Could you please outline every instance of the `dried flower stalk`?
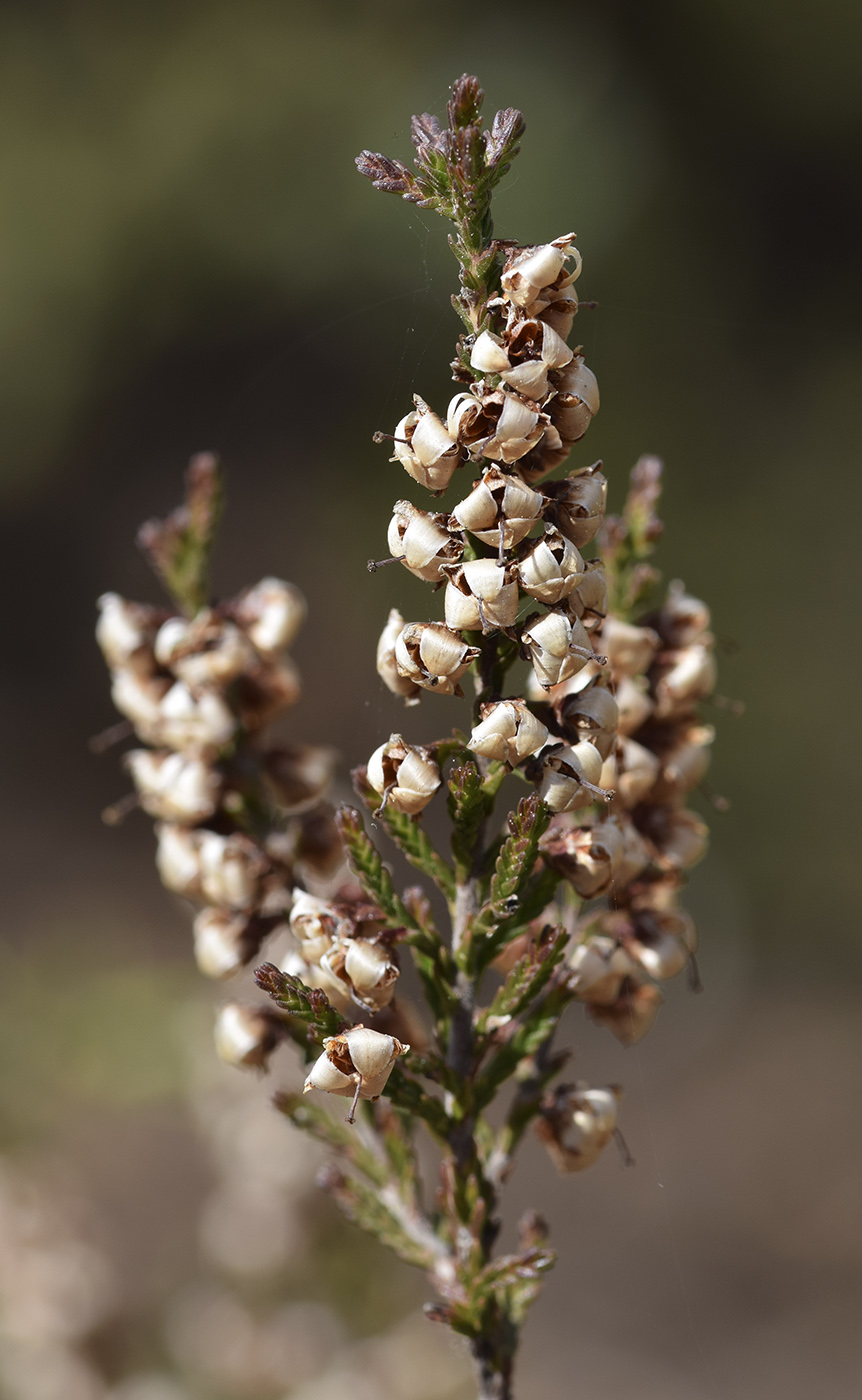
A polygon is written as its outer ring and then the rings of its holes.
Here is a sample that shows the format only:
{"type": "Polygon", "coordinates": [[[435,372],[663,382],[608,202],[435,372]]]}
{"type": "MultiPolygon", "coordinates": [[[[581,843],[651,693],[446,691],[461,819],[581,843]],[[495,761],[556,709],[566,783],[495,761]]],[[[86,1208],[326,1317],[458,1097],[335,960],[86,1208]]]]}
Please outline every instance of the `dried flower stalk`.
{"type": "Polygon", "coordinates": [[[309,821],[318,825],[327,761],[320,753],[268,754],[256,738],[269,717],[292,698],[296,680],[277,649],[286,642],[262,601],[268,583],[222,607],[206,608],[203,575],[214,515],[215,467],[208,466],[209,504],[199,504],[196,463],[185,514],[146,531],[145,543],[184,615],[170,618],[104,599],[100,639],[114,674],[114,699],[152,749],[128,760],[143,807],[161,820],[159,868],[169,888],[209,903],[195,924],[203,970],[223,976],[249,960],[271,929],[289,923],[293,949],[255,972],[275,1007],[226,1006],[216,1030],[220,1052],[234,1063],[262,1067],[281,1038],[295,1040],[310,1066],[304,1087],[351,1099],[347,1128],[306,1094],[278,1096],[279,1108],[338,1154],[322,1181],[348,1216],[427,1273],[442,1299],[427,1312],[470,1340],[483,1400],[510,1398],[519,1329],[554,1257],[540,1216],[526,1216],[517,1253],[495,1257],[500,1197],[523,1134],[532,1124],[560,1172],[584,1170],[618,1133],[618,1086],[551,1085],[569,1056],[552,1048],[561,1018],[574,1001],[626,1045],[648,1033],[662,1002],[660,984],[688,967],[696,986],[694,925],[678,901],[687,872],[706,852],[707,828],[685,803],[707,769],[712,731],[697,714],[716,682],[709,611],[677,582],[654,604],[658,576],[648,561],[662,528],[656,514],[662,467],[654,457],[638,461],[621,515],[609,517],[601,462],[550,481],[599,410],[598,387],[579,346],[570,347],[581,261],[571,233],[534,247],[493,238],[491,192],[518,151],[524,119],[508,108],[483,130],[478,81],[466,76],[454,84],[446,126],[427,114],[413,120],[415,167],[365,151],[356,163],[374,185],[448,217],[461,280],[453,304],[464,325],[452,367],[458,391],[440,414],[418,395],[393,434],[394,461],[435,496],[458,489],[456,504],[436,511],[398,500],[387,531],[391,559],[443,592],[443,618],[407,622],[393,609],[378,644],[377,669],[387,688],[413,706],[428,692],[455,697],[474,691],[472,730],[418,746],[393,733],[354,775],[357,792],[410,862],[437,887],[452,927],[443,933],[422,890],[398,891],[357,810],[342,807],[337,818],[355,885],[325,840],[323,869],[301,853],[309,821]],[[423,1199],[413,1139],[421,1122],[440,1150],[440,1179],[433,1207],[423,1199]],[[445,784],[451,822],[451,854],[434,849],[421,815],[445,784]],[[396,996],[399,945],[410,950],[424,991],[424,1013],[396,996]],[[510,777],[529,788],[501,823],[495,804],[510,777]],[[508,672],[519,660],[531,663],[525,694],[506,694],[508,672]],[[499,1127],[487,1110],[512,1082],[517,1087],[499,1127]],[[458,473],[469,463],[476,477],[461,487],[458,473]],[[184,706],[167,699],[181,685],[184,706]]]}

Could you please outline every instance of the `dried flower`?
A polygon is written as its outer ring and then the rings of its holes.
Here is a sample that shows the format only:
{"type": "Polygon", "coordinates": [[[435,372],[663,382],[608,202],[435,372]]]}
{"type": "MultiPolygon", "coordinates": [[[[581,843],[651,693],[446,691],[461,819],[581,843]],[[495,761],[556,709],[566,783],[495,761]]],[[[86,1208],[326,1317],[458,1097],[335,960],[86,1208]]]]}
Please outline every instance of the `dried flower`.
{"type": "Polygon", "coordinates": [[[499,627],[513,626],[517,616],[519,601],[518,584],[513,579],[511,571],[486,558],[479,558],[447,569],[448,579],[445,596],[445,618],[447,627],[454,630],[480,630],[484,633],[499,627]]]}
{"type": "Polygon", "coordinates": [[[460,447],[441,420],[419,396],[414,395],[416,409],[399,421],[394,438],[395,460],[399,461],[409,475],[432,492],[443,492],[448,486],[461,458],[460,447]]]}
{"type": "Polygon", "coordinates": [[[519,581],[524,591],[541,602],[553,605],[568,597],[585,578],[585,564],[577,548],[553,526],[547,526],[544,537],[526,548],[516,567],[519,581]]]}
{"type": "Polygon", "coordinates": [[[595,1089],[583,1084],[560,1086],[543,1103],[541,1115],[536,1121],[536,1129],[558,1171],[564,1174],[585,1169],[594,1164],[613,1136],[617,1126],[618,1104],[621,1094],[618,1086],[595,1089]]]}
{"type": "Polygon", "coordinates": [[[395,646],[395,663],[399,675],[423,688],[435,690],[441,694],[461,694],[458,682],[479,654],[478,648],[467,645],[459,635],[442,624],[414,623],[404,627],[398,636],[395,646]]]}
{"type": "Polygon", "coordinates": [[[548,739],[548,729],[532,712],[521,699],[487,703],[480,708],[480,721],[473,729],[466,746],[476,754],[515,766],[541,749],[548,739]]]}
{"type": "Polygon", "coordinates": [[[167,821],[194,825],[209,817],[218,809],[221,792],[221,777],[204,759],[193,754],[139,749],[128,752],[124,761],[133,779],[143,808],[152,816],[167,821]]]}
{"type": "Polygon", "coordinates": [[[387,743],[380,746],[369,759],[367,770],[368,780],[375,791],[381,796],[383,803],[400,812],[416,815],[427,806],[442,781],[440,769],[428,748],[406,744],[399,734],[393,734],[387,743]]]}
{"type": "Polygon", "coordinates": [[[301,592],[295,585],[273,577],[266,577],[257,584],[241,593],[229,609],[229,613],[246,633],[257,650],[265,655],[280,651],[291,645],[307,617],[307,605],[301,592]]]}
{"type": "Polygon", "coordinates": [[[403,499],[395,504],[388,532],[388,544],[393,556],[401,560],[409,571],[425,581],[437,583],[443,579],[443,566],[458,561],[463,553],[463,541],[450,533],[447,527],[448,518],[445,514],[424,512],[403,499]]]}
{"type": "Polygon", "coordinates": [[[594,656],[588,635],[580,621],[559,610],[553,610],[541,616],[522,630],[522,642],[532,662],[537,681],[545,690],[576,674],[594,656]]]}
{"type": "Polygon", "coordinates": [[[596,748],[588,741],[583,741],[572,747],[558,746],[542,755],[539,797],[553,813],[565,812],[589,805],[597,799],[605,796],[597,786],[602,770],[602,760],[596,748]]]}
{"type": "Polygon", "coordinates": [[[396,644],[405,626],[403,615],[394,607],[390,612],[387,622],[378,642],[376,661],[377,672],[391,692],[404,697],[408,706],[418,703],[420,696],[420,686],[413,680],[401,673],[396,662],[396,644]]]}
{"type": "Polygon", "coordinates": [[[541,494],[532,490],[514,473],[508,474],[495,467],[489,467],[470,494],[453,509],[453,518],[461,528],[468,530],[484,543],[500,548],[501,532],[503,548],[508,549],[519,543],[532,529],[541,515],[545,503],[541,494]]]}
{"type": "Polygon", "coordinates": [[[606,508],[607,482],[600,470],[601,462],[557,482],[546,485],[541,490],[547,504],[544,513],[547,521],[554,526],[577,547],[581,548],[594,539],[602,524],[606,508]]]}
{"type": "Polygon", "coordinates": [[[216,1049],[219,1057],[227,1063],[239,1068],[266,1068],[273,1051],[285,1034],[283,1023],[264,1007],[246,1005],[238,1002],[228,1002],[218,1010],[214,1031],[216,1049]]]}

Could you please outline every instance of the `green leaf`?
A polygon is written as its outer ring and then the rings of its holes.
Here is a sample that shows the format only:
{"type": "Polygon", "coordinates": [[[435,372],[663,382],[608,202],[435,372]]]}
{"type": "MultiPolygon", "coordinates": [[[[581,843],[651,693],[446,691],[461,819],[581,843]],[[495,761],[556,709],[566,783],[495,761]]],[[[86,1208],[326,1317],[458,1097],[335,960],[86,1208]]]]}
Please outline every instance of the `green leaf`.
{"type": "Polygon", "coordinates": [[[386,1162],[369,1150],[354,1127],[343,1121],[337,1121],[324,1109],[304,1095],[279,1092],[273,1098],[274,1106],[291,1120],[296,1127],[312,1136],[335,1151],[338,1156],[348,1160],[372,1182],[379,1187],[385,1186],[389,1178],[386,1162]]]}
{"type": "MultiPolygon", "coordinates": [[[[487,966],[507,939],[515,917],[520,927],[529,922],[524,910],[521,896],[533,872],[538,855],[539,840],[550,822],[550,812],[535,792],[520,800],[516,810],[508,815],[509,834],[500,849],[491,882],[488,901],[477,913],[470,931],[472,966],[479,970],[487,966]]],[[[554,876],[554,889],[560,877],[554,876]]]]}
{"type": "Polygon", "coordinates": [[[374,790],[368,782],[366,769],[361,767],[354,770],[351,776],[357,792],[377,820],[381,822],[394,842],[413,866],[434,880],[449,902],[455,899],[455,877],[451,868],[435,849],[418,816],[412,816],[398,812],[388,806],[381,807],[381,795],[374,790]]]}
{"type": "Polygon", "coordinates": [[[349,1219],[374,1236],[406,1262],[426,1270],[432,1269],[436,1261],[432,1248],[409,1234],[396,1216],[383,1202],[378,1191],[356,1177],[348,1176],[332,1162],[318,1176],[319,1184],[334,1198],[342,1211],[349,1219]]]}
{"type": "Polygon", "coordinates": [[[561,927],[546,926],[532,949],[521,958],[507,975],[506,980],[479,1021],[478,1030],[483,1034],[487,1022],[494,1018],[520,1015],[546,986],[555,969],[564,958],[569,942],[569,934],[561,927]]]}
{"type": "Polygon", "coordinates": [[[492,1101],[503,1084],[516,1075],[524,1062],[539,1051],[553,1037],[571,994],[562,984],[552,988],[546,995],[520,1023],[513,1022],[507,1039],[493,1055],[485,1068],[478,1076],[475,1087],[475,1102],[480,1111],[492,1101]]]}
{"type": "Polygon", "coordinates": [[[464,883],[472,874],[476,843],[482,823],[487,817],[491,807],[491,802],[483,787],[483,781],[476,764],[471,758],[454,767],[450,774],[448,784],[448,806],[453,828],[451,842],[456,868],[457,883],[464,883]]]}
{"type": "Polygon", "coordinates": [[[414,1117],[421,1118],[436,1137],[442,1141],[446,1140],[449,1128],[449,1117],[441,1102],[424,1091],[415,1079],[406,1074],[400,1066],[395,1066],[384,1089],[385,1095],[395,1107],[414,1117]]]}
{"type": "Polygon", "coordinates": [[[147,521],[139,531],[138,542],[172,598],[181,611],[193,617],[206,605],[209,595],[209,561],[223,504],[223,489],[218,459],[211,453],[202,453],[192,458],[186,476],[185,502],[165,519],[147,521]]]}
{"type": "Polygon", "coordinates": [[[411,914],[395,890],[391,875],[376,848],[365,831],[361,816],[355,809],[344,806],[336,811],[336,822],[353,870],[359,880],[368,898],[378,905],[384,915],[387,926],[392,929],[409,928],[420,934],[427,933],[411,914]]]}
{"type": "Polygon", "coordinates": [[[319,1046],[326,1037],[337,1035],[348,1024],[330,1003],[322,989],[308,987],[296,976],[283,972],[271,963],[265,963],[255,969],[254,976],[257,986],[270,995],[273,999],[292,1019],[307,1024],[310,1040],[319,1046]]]}

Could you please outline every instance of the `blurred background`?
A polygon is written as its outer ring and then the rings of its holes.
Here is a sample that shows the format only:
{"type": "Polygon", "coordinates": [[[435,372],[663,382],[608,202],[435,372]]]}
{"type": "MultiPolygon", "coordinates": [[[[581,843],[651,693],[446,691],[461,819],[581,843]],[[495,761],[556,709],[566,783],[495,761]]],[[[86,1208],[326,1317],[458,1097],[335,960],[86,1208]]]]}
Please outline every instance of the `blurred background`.
{"type": "MultiPolygon", "coordinates": [[[[511,1187],[511,1214],[541,1203],[562,1256],[526,1331],[518,1400],[579,1393],[594,1400],[797,1400],[857,1394],[862,1286],[858,841],[859,404],[862,379],[862,9],[846,0],[715,0],[551,6],[318,2],[313,10],[292,0],[55,0],[0,3],[0,566],[6,571],[2,700],[7,772],[2,809],[4,924],[0,946],[0,1392],[6,1400],[321,1400],[344,1394],[412,1400],[471,1395],[462,1353],[418,1317],[424,1283],[340,1221],[314,1189],[315,1152],[267,1107],[271,1086],[216,1067],[210,1046],[212,993],[193,968],[187,915],[157,885],[149,820],[104,828],[99,812],[125,789],[115,752],[94,758],[86,739],[113,721],[105,672],[92,638],[95,596],[108,589],[155,602],[159,593],[133,543],[139,522],[174,505],[190,453],[215,448],[227,466],[229,501],[215,570],[222,594],[273,572],[298,583],[312,615],[296,650],[306,689],[289,733],[340,748],[344,774],[396,728],[427,741],[459,718],[433,697],[407,717],[374,674],[373,646],[390,605],[426,617],[429,595],[402,572],[365,573],[365,560],[383,555],[390,506],[409,484],[370,437],[394,428],[415,389],[439,408],[448,401],[455,266],[435,216],[375,193],[352,166],[362,146],[407,158],[409,113],[444,109],[449,83],[464,70],[480,74],[488,105],[522,107],[528,135],[496,205],[498,234],[530,243],[576,229],[584,263],[578,335],[602,388],[602,411],[572,464],[603,458],[617,508],[631,463],[648,450],[667,462],[660,566],[710,602],[720,643],[720,690],[746,712],[720,711],[711,783],[730,809],[711,812],[713,851],[693,877],[688,901],[701,926],[703,997],[674,984],[652,1037],[629,1052],[578,1017],[569,1026],[579,1076],[625,1084],[623,1125],[638,1166],[625,1172],[609,1152],[586,1177],[560,1181],[532,1144],[511,1187]]],[[[275,1067],[282,1084],[297,1073],[287,1054],[275,1067]]]]}

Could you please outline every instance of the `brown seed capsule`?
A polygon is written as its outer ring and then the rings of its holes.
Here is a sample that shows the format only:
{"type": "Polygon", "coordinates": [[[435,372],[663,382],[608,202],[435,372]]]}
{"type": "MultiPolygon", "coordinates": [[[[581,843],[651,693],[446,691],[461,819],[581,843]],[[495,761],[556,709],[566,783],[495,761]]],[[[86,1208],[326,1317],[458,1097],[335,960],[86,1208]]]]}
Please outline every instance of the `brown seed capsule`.
{"type": "Polygon", "coordinates": [[[380,637],[377,648],[376,665],[378,673],[390,691],[395,694],[404,697],[406,705],[411,707],[419,702],[420,688],[414,681],[400,673],[396,662],[395,651],[396,643],[405,625],[403,615],[394,607],[390,612],[386,625],[380,637]]]}
{"type": "Polygon", "coordinates": [[[264,661],[241,677],[237,687],[236,706],[242,725],[251,732],[264,727],[283,711],[298,702],[301,688],[298,671],[292,660],[284,653],[279,653],[264,661]]]}
{"type": "Polygon", "coordinates": [[[578,354],[567,367],[554,376],[555,395],[547,406],[551,421],[564,444],[570,445],[582,439],[600,406],[600,398],[596,377],[585,364],[582,357],[578,354]]]}
{"type": "Polygon", "coordinates": [[[402,419],[395,430],[394,457],[415,480],[434,493],[446,490],[461,459],[460,447],[441,420],[418,395],[414,395],[415,410],[402,419]]]}
{"type": "Polygon", "coordinates": [[[644,673],[650,665],[659,645],[658,635],[653,629],[633,625],[610,615],[603,622],[600,633],[600,645],[606,655],[615,680],[623,676],[633,676],[644,673]]]}
{"type": "Polygon", "coordinates": [[[615,1001],[609,1005],[589,1004],[587,1010],[592,1020],[610,1030],[623,1045],[634,1045],[644,1038],[654,1023],[663,1000],[662,994],[657,987],[647,983],[638,984],[629,978],[615,1001]]]}
{"type": "Polygon", "coordinates": [[[606,821],[594,826],[574,828],[551,828],[541,840],[542,857],[585,899],[591,899],[604,893],[610,888],[614,875],[614,861],[621,854],[623,845],[622,833],[614,822],[606,821]]]}
{"type": "Polygon", "coordinates": [[[227,1002],[217,1012],[214,1033],[217,1053],[223,1061],[237,1068],[265,1068],[273,1051],[285,1035],[284,1024],[265,1007],[250,1006],[237,1002],[227,1002]]]}
{"type": "Polygon", "coordinates": [[[600,470],[601,462],[561,481],[548,484],[541,489],[547,503],[544,514],[547,521],[552,524],[577,547],[581,548],[594,538],[602,524],[606,507],[607,482],[600,470]]]}
{"type": "Polygon", "coordinates": [[[453,630],[480,630],[484,633],[503,627],[512,626],[516,621],[519,604],[518,584],[513,580],[511,570],[498,565],[493,559],[481,558],[447,568],[448,579],[444,602],[446,625],[453,630]]]}
{"type": "Polygon", "coordinates": [[[463,553],[463,542],[458,536],[452,535],[446,527],[447,518],[446,514],[423,512],[406,500],[395,503],[388,531],[388,543],[392,556],[400,560],[411,573],[428,582],[440,582],[443,577],[442,569],[445,564],[456,562],[463,553]]]}
{"type": "Polygon", "coordinates": [[[636,732],[652,712],[652,702],[647,692],[647,683],[644,677],[635,677],[621,676],[617,682],[615,696],[619,713],[618,730],[621,735],[627,736],[636,732]]]}
{"type": "Polygon", "coordinates": [[[480,723],[473,728],[467,747],[479,755],[515,766],[526,758],[538,752],[548,739],[548,728],[531,712],[521,699],[488,703],[482,706],[480,723]]]}
{"type": "Polygon", "coordinates": [[[544,604],[556,604],[568,597],[585,578],[585,564],[577,548],[556,529],[550,525],[545,531],[544,537],[526,546],[516,567],[521,589],[544,604]]]}
{"type": "Polygon", "coordinates": [[[124,758],[124,764],[132,776],[142,807],[150,815],[165,821],[195,825],[217,811],[221,794],[222,780],[217,770],[198,755],[141,749],[128,752],[124,758]]]}
{"type": "Polygon", "coordinates": [[[608,589],[602,560],[594,559],[586,562],[584,576],[577,581],[576,587],[570,596],[568,602],[570,612],[583,621],[588,628],[594,627],[604,618],[608,611],[608,589]]]}
{"type": "Polygon", "coordinates": [[[320,966],[342,982],[355,1003],[374,1013],[379,1011],[392,1002],[399,970],[390,953],[383,945],[364,938],[345,938],[340,940],[322,957],[320,966]]]}
{"type": "Polygon", "coordinates": [[[453,518],[460,528],[467,529],[485,543],[499,547],[501,528],[504,548],[510,548],[521,541],[536,524],[545,504],[543,496],[529,487],[514,473],[504,473],[497,467],[488,468],[469,495],[453,509],[453,518]]]}
{"type": "Polygon", "coordinates": [[[636,912],[633,934],[624,941],[630,955],[649,976],[658,981],[667,980],[676,976],[684,969],[696,947],[696,931],[692,918],[679,908],[671,910],[644,910],[636,912]]]}
{"type": "Polygon", "coordinates": [[[275,801],[284,814],[297,815],[308,810],[320,801],[328,789],[333,779],[337,757],[336,751],[325,747],[305,745],[285,745],[266,752],[263,756],[263,764],[268,786],[275,801]]]}
{"type": "Polygon", "coordinates": [[[455,396],[449,406],[447,428],[469,451],[474,458],[481,456],[510,465],[527,453],[542,438],[547,422],[532,401],[500,388],[480,395],[463,393],[455,396]]]}
{"type": "Polygon", "coordinates": [[[560,1086],[543,1104],[541,1114],[536,1121],[536,1129],[558,1171],[565,1174],[586,1169],[594,1164],[613,1136],[616,1128],[620,1090],[617,1086],[597,1089],[579,1084],[574,1086],[560,1086]]]}
{"type": "Polygon", "coordinates": [[[717,675],[715,659],[710,645],[695,643],[678,650],[661,653],[651,675],[651,679],[655,698],[655,714],[658,719],[675,718],[690,711],[697,702],[709,696],[715,687],[717,675]]]}
{"type": "Polygon", "coordinates": [[[295,585],[274,577],[266,577],[240,595],[224,609],[243,629],[259,652],[269,654],[282,650],[293,642],[307,615],[307,605],[301,592],[295,585]]]}
{"type": "Polygon", "coordinates": [[[645,832],[655,847],[657,863],[663,868],[669,870],[680,870],[690,868],[702,859],[708,849],[709,828],[695,813],[684,807],[671,807],[660,805],[647,809],[645,815],[645,832]]]}
{"type": "Polygon", "coordinates": [[[372,754],[367,766],[368,781],[381,798],[385,806],[409,815],[416,815],[428,805],[442,781],[440,769],[429,749],[406,744],[400,735],[392,734],[388,742],[382,745],[372,754]]]}
{"type": "Polygon", "coordinates": [[[458,682],[470,665],[480,654],[478,648],[467,645],[459,635],[439,623],[414,623],[404,627],[398,637],[395,648],[395,661],[399,674],[422,688],[434,690],[441,694],[461,694],[458,682]]]}
{"type": "Polygon", "coordinates": [[[606,687],[599,682],[595,682],[578,692],[563,696],[555,703],[555,710],[565,737],[575,740],[589,739],[598,750],[602,758],[606,758],[615,744],[619,714],[615,698],[606,687]]]}
{"type": "Polygon", "coordinates": [[[592,1006],[611,1006],[617,1001],[625,980],[637,972],[636,964],[616,939],[599,935],[575,946],[569,958],[570,985],[579,1000],[587,1002],[592,1006]]]}
{"type": "Polygon", "coordinates": [[[552,812],[567,812],[589,805],[602,796],[597,787],[602,768],[602,760],[596,748],[586,740],[570,748],[560,746],[543,754],[539,792],[539,796],[552,812]]]}
{"type": "Polygon", "coordinates": [[[537,681],[546,690],[576,674],[595,655],[590,644],[589,636],[581,623],[561,610],[553,610],[538,618],[523,629],[521,635],[523,645],[530,657],[537,681]]]}

